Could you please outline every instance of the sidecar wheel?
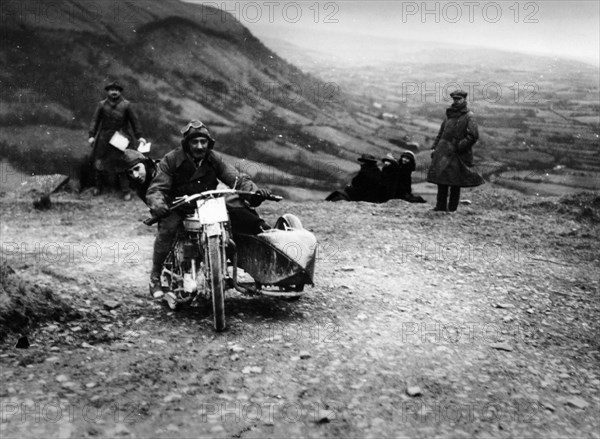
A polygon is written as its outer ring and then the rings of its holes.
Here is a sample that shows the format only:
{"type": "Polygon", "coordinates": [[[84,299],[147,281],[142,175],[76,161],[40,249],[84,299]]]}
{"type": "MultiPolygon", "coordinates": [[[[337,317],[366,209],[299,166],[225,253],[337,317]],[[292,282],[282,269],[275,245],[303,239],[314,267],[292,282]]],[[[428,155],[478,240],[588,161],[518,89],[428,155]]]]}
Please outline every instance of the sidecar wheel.
{"type": "Polygon", "coordinates": [[[299,300],[305,294],[295,294],[287,296],[282,296],[282,299],[288,302],[295,302],[299,300]]]}
{"type": "Polygon", "coordinates": [[[292,214],[287,213],[279,217],[275,225],[275,228],[280,230],[299,229],[303,229],[302,223],[298,217],[292,214]]]}
{"type": "Polygon", "coordinates": [[[286,292],[295,293],[299,293],[297,294],[291,294],[287,297],[284,298],[284,300],[292,302],[292,301],[296,301],[300,299],[303,296],[304,284],[299,284],[297,285],[291,286],[285,289],[286,292]]]}
{"type": "Polygon", "coordinates": [[[224,296],[223,259],[223,255],[221,251],[220,236],[212,236],[208,238],[208,265],[209,281],[211,287],[215,330],[219,332],[226,328],[224,302],[224,296]]]}

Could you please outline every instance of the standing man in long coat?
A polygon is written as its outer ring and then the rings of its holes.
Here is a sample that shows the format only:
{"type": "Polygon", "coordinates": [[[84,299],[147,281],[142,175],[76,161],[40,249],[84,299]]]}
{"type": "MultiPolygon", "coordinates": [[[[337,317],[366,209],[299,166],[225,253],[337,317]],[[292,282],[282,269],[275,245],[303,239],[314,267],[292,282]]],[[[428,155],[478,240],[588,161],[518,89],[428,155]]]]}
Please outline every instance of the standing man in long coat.
{"type": "Polygon", "coordinates": [[[446,111],[446,115],[438,134],[432,146],[432,162],[428,172],[427,181],[438,185],[437,200],[434,211],[456,211],[460,200],[461,187],[475,187],[484,183],[483,178],[476,172],[471,169],[473,165],[473,155],[472,148],[479,138],[478,129],[473,112],[468,109],[466,100],[467,92],[461,91],[456,91],[450,94],[454,102],[446,111]],[[448,201],[448,191],[450,191],[450,196],[448,201]]]}
{"type": "Polygon", "coordinates": [[[128,181],[124,173],[117,173],[118,164],[123,154],[120,150],[110,144],[111,139],[117,131],[129,140],[129,146],[133,145],[133,138],[129,130],[130,125],[136,138],[140,143],[145,143],[138,118],[132,107],[130,102],[122,97],[123,88],[118,82],[113,82],[106,85],[107,98],[99,103],[94,113],[89,129],[89,137],[88,141],[93,148],[92,157],[92,163],[95,183],[94,194],[97,195],[101,192],[104,185],[112,177],[116,176],[121,190],[123,191],[125,200],[131,199],[128,181]]]}

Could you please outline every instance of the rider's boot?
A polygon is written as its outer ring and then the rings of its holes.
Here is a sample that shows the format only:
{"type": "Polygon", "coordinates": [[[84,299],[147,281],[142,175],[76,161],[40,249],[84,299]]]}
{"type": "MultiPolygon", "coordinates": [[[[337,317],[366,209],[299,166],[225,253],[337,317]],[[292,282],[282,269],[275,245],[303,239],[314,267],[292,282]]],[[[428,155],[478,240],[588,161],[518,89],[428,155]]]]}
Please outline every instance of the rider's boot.
{"type": "Polygon", "coordinates": [[[163,298],[165,293],[162,288],[161,279],[162,267],[167,255],[169,252],[172,239],[172,236],[169,235],[165,237],[164,229],[159,228],[159,234],[156,239],[154,246],[152,267],[150,277],[150,294],[153,299],[158,299],[163,298]]]}
{"type": "Polygon", "coordinates": [[[152,273],[151,275],[149,287],[150,291],[150,294],[153,299],[161,299],[164,295],[164,291],[163,291],[159,274],[152,273]]]}

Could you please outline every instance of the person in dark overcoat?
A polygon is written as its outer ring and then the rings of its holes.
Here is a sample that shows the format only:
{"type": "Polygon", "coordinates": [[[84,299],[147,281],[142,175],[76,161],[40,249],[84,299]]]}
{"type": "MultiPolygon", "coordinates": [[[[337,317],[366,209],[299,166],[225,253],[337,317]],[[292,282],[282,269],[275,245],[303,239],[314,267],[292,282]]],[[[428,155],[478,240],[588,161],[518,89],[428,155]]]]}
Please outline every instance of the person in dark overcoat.
{"type": "Polygon", "coordinates": [[[129,130],[130,125],[136,140],[144,144],[145,142],[139,120],[130,102],[122,97],[123,87],[117,82],[111,82],[105,88],[108,97],[101,101],[96,108],[89,127],[89,137],[88,141],[93,148],[91,160],[94,172],[94,195],[99,194],[107,182],[113,178],[117,178],[125,199],[129,201],[131,197],[127,180],[124,174],[115,172],[123,152],[109,143],[117,131],[129,140],[128,148],[134,146],[133,138],[129,130]]]}
{"type": "Polygon", "coordinates": [[[357,160],[362,163],[357,175],[352,179],[350,184],[344,189],[352,201],[365,201],[375,203],[380,203],[385,201],[385,188],[383,182],[382,172],[377,165],[378,161],[372,154],[362,154],[357,160]]]}
{"type": "Polygon", "coordinates": [[[467,92],[461,91],[456,91],[450,94],[454,102],[446,111],[446,116],[432,146],[432,160],[427,177],[427,181],[438,185],[437,199],[434,211],[456,211],[460,200],[460,193],[461,187],[474,187],[483,184],[484,180],[478,173],[471,169],[473,165],[473,155],[472,148],[479,138],[478,129],[473,112],[468,109],[466,100],[467,92]],[[450,196],[448,201],[448,191],[450,196]]]}

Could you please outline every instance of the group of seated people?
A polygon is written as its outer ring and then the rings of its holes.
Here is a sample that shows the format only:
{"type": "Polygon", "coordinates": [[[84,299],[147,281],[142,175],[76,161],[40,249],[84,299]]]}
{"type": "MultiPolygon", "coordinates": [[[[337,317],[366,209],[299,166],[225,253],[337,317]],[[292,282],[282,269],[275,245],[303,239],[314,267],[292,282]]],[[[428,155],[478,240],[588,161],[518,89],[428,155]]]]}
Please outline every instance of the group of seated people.
{"type": "Polygon", "coordinates": [[[423,197],[412,195],[412,173],[416,167],[415,154],[410,151],[404,151],[397,161],[392,154],[388,154],[381,159],[382,169],[378,165],[378,161],[372,154],[363,154],[357,159],[361,164],[359,172],[344,189],[332,192],[325,200],[329,201],[365,201],[375,203],[382,203],[392,199],[400,199],[411,202],[424,203],[423,197]]]}

